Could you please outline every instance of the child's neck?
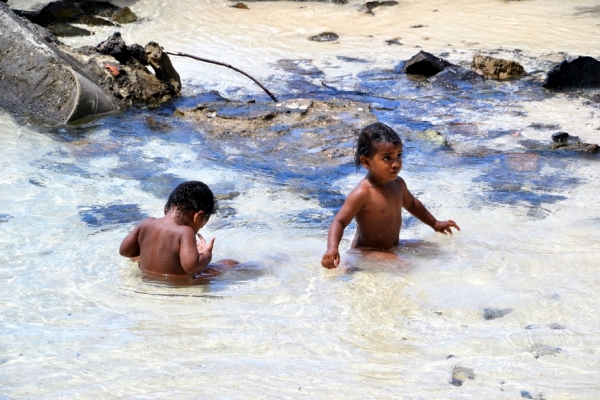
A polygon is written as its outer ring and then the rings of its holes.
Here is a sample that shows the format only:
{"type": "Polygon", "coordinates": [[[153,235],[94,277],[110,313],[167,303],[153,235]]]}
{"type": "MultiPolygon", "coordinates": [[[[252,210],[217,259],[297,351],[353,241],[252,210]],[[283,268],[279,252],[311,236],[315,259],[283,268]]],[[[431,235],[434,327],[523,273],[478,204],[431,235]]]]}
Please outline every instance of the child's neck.
{"type": "Polygon", "coordinates": [[[387,179],[378,178],[374,176],[373,176],[369,171],[365,177],[373,186],[380,187],[384,187],[392,182],[394,182],[387,179]]]}

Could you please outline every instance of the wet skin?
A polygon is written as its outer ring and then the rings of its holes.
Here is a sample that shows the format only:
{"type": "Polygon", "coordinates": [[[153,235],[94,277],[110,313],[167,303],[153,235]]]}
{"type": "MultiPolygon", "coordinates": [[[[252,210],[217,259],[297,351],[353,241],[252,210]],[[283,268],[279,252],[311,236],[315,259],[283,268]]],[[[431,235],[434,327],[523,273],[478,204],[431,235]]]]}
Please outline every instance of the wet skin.
{"type": "Polygon", "coordinates": [[[211,271],[205,271],[211,261],[214,237],[208,243],[197,233],[208,221],[209,217],[205,215],[204,211],[196,211],[181,212],[176,209],[166,210],[164,218],[147,218],[138,225],[134,229],[123,241],[120,247],[120,252],[122,256],[139,259],[141,270],[150,276],[167,278],[171,278],[175,281],[189,278],[198,273],[214,276],[211,271]]]}
{"type": "Polygon", "coordinates": [[[382,143],[377,145],[375,154],[371,157],[360,156],[360,160],[363,167],[368,170],[367,175],[349,195],[341,209],[334,218],[329,230],[328,241],[328,248],[321,261],[323,267],[330,269],[339,266],[340,258],[338,248],[345,228],[355,217],[356,221],[356,232],[351,248],[367,248],[387,251],[399,244],[399,237],[402,220],[401,212],[403,208],[427,225],[433,228],[436,232],[452,234],[451,226],[460,230],[454,221],[438,221],[408,189],[404,180],[398,176],[402,166],[402,144],[382,143]]]}

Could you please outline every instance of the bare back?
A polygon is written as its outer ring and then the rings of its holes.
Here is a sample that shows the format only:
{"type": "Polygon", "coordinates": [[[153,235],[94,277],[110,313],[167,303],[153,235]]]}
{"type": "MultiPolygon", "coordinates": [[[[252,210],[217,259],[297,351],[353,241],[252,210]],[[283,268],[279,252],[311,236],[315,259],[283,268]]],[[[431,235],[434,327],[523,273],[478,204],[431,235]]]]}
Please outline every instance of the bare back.
{"type": "Polygon", "coordinates": [[[399,238],[402,221],[403,198],[406,190],[406,185],[402,178],[398,177],[383,186],[375,186],[366,178],[362,180],[353,192],[357,191],[361,200],[362,207],[355,217],[357,227],[355,236],[351,248],[364,247],[382,249],[389,249],[399,244],[399,238]]]}
{"type": "Polygon", "coordinates": [[[140,223],[137,228],[137,236],[135,230],[133,240],[137,239],[139,247],[140,267],[143,271],[157,274],[188,275],[182,266],[182,262],[180,258],[180,254],[182,242],[186,242],[191,240],[195,242],[195,237],[194,232],[189,226],[177,224],[173,219],[166,217],[157,219],[153,218],[148,218],[140,223]]]}

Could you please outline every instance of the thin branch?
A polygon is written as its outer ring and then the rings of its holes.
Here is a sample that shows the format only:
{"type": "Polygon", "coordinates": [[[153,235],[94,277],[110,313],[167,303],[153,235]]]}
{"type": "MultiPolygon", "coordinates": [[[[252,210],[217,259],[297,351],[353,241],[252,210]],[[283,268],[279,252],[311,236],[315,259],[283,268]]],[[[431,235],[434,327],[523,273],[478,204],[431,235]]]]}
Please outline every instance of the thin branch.
{"type": "Polygon", "coordinates": [[[252,80],[266,92],[273,100],[273,101],[278,102],[277,98],[265,87],[259,82],[254,78],[248,74],[228,64],[220,62],[199,57],[190,54],[178,52],[174,52],[164,51],[166,54],[175,56],[186,57],[194,59],[200,61],[210,63],[227,67],[236,71],[246,76],[252,80]]]}

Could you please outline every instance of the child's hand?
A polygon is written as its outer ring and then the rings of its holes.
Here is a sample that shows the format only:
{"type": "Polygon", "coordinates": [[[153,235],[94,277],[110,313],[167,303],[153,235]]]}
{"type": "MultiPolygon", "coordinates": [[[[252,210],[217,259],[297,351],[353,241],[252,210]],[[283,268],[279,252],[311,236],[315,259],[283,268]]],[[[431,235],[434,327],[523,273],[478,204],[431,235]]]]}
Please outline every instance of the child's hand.
{"type": "Polygon", "coordinates": [[[457,224],[453,221],[451,220],[447,220],[449,221],[436,221],[433,228],[436,232],[438,232],[442,233],[446,235],[448,233],[453,234],[451,227],[452,227],[460,231],[460,229],[457,224]]]}
{"type": "Polygon", "coordinates": [[[329,250],[323,255],[321,263],[324,268],[331,269],[338,267],[338,266],[340,262],[340,258],[339,251],[336,249],[332,249],[334,250],[329,250]]]}
{"type": "Polygon", "coordinates": [[[208,254],[212,255],[212,252],[215,239],[214,237],[210,239],[211,240],[207,243],[205,239],[198,233],[196,237],[200,240],[196,242],[197,248],[199,254],[208,254]]]}

